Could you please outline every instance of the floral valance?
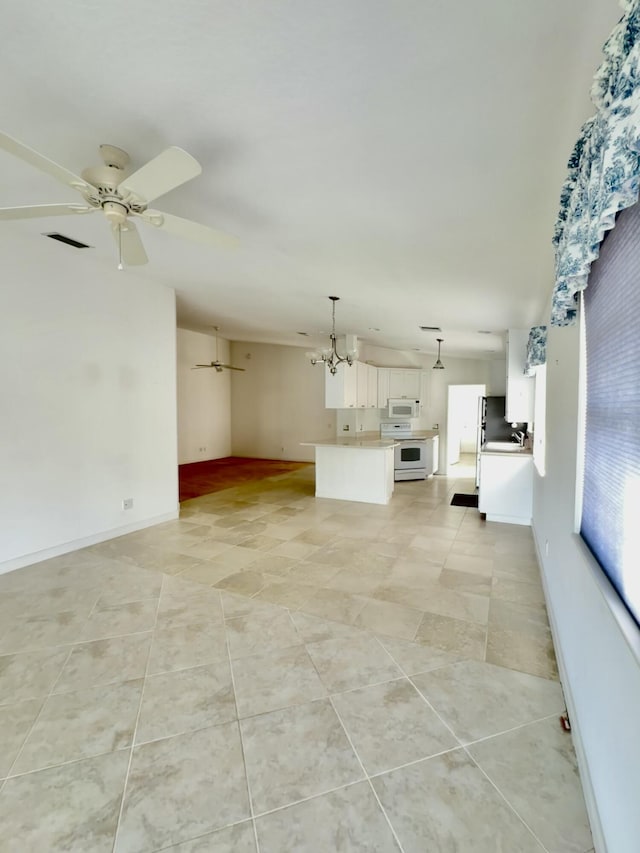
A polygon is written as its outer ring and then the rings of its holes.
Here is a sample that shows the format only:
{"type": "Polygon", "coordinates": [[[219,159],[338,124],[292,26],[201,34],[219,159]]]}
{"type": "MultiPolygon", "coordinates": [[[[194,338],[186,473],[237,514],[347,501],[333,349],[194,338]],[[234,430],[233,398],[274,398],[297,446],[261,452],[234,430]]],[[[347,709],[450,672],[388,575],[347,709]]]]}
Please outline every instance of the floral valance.
{"type": "Polygon", "coordinates": [[[547,326],[545,325],[531,327],[527,344],[525,371],[525,375],[533,375],[536,367],[546,363],[547,326]]]}
{"type": "Polygon", "coordinates": [[[598,257],[600,244],[606,232],[614,227],[616,214],[621,210],[631,206],[638,200],[640,173],[640,0],[620,0],[625,13],[602,48],[605,58],[595,76],[591,96],[597,113],[584,124],[568,164],[568,175],[562,191],[554,238],[556,250],[556,281],[552,303],[551,324],[560,326],[575,323],[577,294],[586,287],[591,264],[598,257]]]}

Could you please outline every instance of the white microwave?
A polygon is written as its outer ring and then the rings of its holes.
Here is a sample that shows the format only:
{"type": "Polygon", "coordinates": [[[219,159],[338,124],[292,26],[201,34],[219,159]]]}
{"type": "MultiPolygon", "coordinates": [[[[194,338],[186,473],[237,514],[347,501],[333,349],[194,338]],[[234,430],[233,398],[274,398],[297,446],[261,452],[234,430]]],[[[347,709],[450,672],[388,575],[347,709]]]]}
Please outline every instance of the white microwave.
{"type": "Polygon", "coordinates": [[[388,417],[393,418],[415,418],[419,416],[420,410],[420,401],[406,398],[388,398],[388,417]]]}

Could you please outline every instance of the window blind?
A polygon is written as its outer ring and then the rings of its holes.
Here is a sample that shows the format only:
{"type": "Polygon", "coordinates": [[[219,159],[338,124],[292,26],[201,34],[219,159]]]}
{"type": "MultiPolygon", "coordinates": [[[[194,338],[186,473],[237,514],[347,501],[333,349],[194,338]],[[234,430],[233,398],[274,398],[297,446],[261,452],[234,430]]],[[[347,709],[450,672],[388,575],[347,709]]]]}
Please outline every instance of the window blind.
{"type": "Polygon", "coordinates": [[[587,378],[583,502],[581,525],[582,536],[636,621],[640,626],[640,204],[620,212],[614,229],[609,233],[591,270],[588,286],[584,292],[587,378]]]}

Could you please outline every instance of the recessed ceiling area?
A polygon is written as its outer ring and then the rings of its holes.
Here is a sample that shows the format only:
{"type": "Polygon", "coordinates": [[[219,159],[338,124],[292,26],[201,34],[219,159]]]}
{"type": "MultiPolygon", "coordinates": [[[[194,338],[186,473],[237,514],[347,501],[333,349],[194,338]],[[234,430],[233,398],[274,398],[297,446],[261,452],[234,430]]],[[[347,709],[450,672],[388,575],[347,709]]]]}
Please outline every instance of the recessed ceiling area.
{"type": "MultiPolygon", "coordinates": [[[[436,334],[445,339],[447,356],[496,357],[505,330],[540,323],[553,281],[552,232],[567,160],[583,121],[592,113],[588,93],[604,42],[621,12],[615,0],[558,0],[427,3],[422,0],[301,0],[226,2],[195,0],[182,7],[153,0],[100,4],[60,0],[53,5],[36,2],[12,4],[3,17],[1,130],[76,173],[100,163],[98,146],[107,143],[127,150],[136,168],[174,144],[199,160],[203,174],[157,200],[161,209],[237,236],[237,249],[198,245],[142,224],[138,227],[150,262],[120,272],[134,283],[140,278],[176,289],[179,325],[204,332],[216,324],[225,338],[305,347],[331,327],[330,293],[339,295],[335,328],[377,346],[436,353],[436,334]],[[442,332],[422,332],[424,322],[437,324],[442,332]]],[[[56,265],[57,253],[76,251],[40,236],[54,230],[93,248],[72,258],[108,282],[119,258],[102,216],[71,216],[0,223],[0,229],[31,235],[35,252],[47,246],[52,287],[68,264],[56,265]]],[[[76,192],[0,150],[0,207],[79,201],[76,192]]]]}

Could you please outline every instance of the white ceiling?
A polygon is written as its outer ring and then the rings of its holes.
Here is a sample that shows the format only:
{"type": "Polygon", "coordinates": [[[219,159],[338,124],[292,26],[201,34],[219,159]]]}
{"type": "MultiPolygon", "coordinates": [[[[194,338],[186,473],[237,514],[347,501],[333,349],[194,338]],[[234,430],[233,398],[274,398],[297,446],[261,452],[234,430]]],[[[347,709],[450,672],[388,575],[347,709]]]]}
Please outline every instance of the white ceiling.
{"type": "MultiPolygon", "coordinates": [[[[552,229],[567,158],[582,122],[591,112],[588,92],[602,44],[620,13],[616,0],[223,0],[83,0],[33,0],[4,4],[0,72],[0,128],[74,172],[99,163],[98,144],[122,146],[139,166],[173,143],[188,150],[201,162],[204,174],[156,201],[153,206],[224,230],[240,238],[238,250],[220,250],[189,243],[139,224],[151,263],[121,274],[166,284],[177,290],[180,326],[202,330],[214,324],[230,339],[305,345],[296,332],[325,333],[330,327],[329,295],[338,294],[337,327],[375,345],[436,352],[435,334],[418,331],[419,324],[441,326],[447,354],[483,357],[501,347],[502,331],[539,322],[553,279],[552,229]]],[[[106,223],[100,215],[0,223],[1,228],[32,232],[34,252],[43,248],[42,231],[55,230],[91,244],[97,274],[116,265],[116,251],[106,223]]],[[[0,206],[81,200],[73,191],[0,150],[0,206]]],[[[76,250],[52,243],[54,254],[76,250]]]]}

